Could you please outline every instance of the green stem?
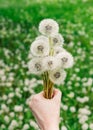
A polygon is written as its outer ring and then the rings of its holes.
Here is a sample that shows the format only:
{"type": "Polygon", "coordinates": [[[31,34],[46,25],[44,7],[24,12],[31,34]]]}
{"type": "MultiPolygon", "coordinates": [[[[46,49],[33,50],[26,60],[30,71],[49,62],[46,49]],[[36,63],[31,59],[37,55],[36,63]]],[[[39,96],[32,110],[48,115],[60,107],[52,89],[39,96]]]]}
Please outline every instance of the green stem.
{"type": "Polygon", "coordinates": [[[48,72],[44,72],[43,76],[42,74],[43,78],[44,90],[44,97],[48,99],[51,99],[53,95],[53,83],[50,81],[48,72]]]}
{"type": "MultiPolygon", "coordinates": [[[[45,98],[50,99],[52,98],[53,94],[53,86],[54,84],[50,81],[49,76],[49,75],[48,71],[47,71],[43,73],[43,78],[44,90],[44,94],[45,98]]],[[[53,56],[54,52],[53,48],[52,45],[53,47],[52,41],[50,36],[49,38],[50,50],[49,55],[52,56],[53,56]]]]}

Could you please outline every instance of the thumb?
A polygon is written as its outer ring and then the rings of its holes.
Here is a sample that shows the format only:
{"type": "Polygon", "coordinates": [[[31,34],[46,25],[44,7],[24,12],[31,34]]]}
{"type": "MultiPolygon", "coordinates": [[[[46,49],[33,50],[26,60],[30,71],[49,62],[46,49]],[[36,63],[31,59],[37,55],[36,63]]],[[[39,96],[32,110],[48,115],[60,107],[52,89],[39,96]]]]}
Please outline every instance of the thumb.
{"type": "Polygon", "coordinates": [[[61,98],[62,94],[60,90],[56,89],[54,89],[54,95],[53,99],[56,100],[61,101],[61,98]]]}

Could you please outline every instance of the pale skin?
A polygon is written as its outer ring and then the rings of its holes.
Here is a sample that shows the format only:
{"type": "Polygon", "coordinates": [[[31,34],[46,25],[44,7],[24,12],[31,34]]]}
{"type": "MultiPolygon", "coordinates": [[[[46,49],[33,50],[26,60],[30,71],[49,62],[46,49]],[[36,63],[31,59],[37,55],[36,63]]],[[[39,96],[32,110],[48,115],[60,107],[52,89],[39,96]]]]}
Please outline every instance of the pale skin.
{"type": "Polygon", "coordinates": [[[43,92],[42,92],[38,94],[34,95],[29,103],[29,105],[34,116],[40,129],[43,130],[59,130],[59,124],[60,112],[61,96],[61,92],[57,89],[55,89],[54,92],[53,97],[52,99],[48,99],[44,98],[43,94],[44,96],[43,92]]]}

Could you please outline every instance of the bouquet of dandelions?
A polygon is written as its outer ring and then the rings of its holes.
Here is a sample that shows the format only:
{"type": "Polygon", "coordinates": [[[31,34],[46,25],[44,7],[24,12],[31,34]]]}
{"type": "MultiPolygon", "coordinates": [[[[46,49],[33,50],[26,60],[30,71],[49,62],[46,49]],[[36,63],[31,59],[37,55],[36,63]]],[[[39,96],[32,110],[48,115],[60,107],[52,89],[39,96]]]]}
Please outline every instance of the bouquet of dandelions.
{"type": "Polygon", "coordinates": [[[38,36],[35,40],[31,45],[30,52],[32,54],[32,58],[30,62],[29,60],[28,67],[31,73],[39,75],[42,75],[44,88],[44,97],[50,99],[53,97],[53,88],[54,84],[58,84],[58,85],[63,83],[63,82],[66,77],[66,73],[64,69],[72,67],[73,63],[73,58],[71,54],[64,49],[63,48],[64,40],[60,33],[59,32],[59,27],[56,21],[55,21],[51,19],[45,19],[41,21],[39,25],[39,32],[43,35],[38,36]]]}

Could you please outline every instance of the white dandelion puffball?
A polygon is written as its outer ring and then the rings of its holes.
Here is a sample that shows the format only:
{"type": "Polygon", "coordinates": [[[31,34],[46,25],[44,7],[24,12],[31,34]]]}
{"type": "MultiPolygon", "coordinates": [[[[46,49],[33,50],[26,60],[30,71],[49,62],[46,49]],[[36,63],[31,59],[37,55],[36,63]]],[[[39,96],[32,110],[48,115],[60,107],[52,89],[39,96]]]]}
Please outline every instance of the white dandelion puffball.
{"type": "Polygon", "coordinates": [[[23,107],[21,106],[16,105],[14,108],[14,111],[17,112],[22,112],[23,111],[23,107]]]}
{"type": "Polygon", "coordinates": [[[82,126],[82,130],[88,130],[88,124],[86,123],[85,122],[82,126]]]}
{"type": "Polygon", "coordinates": [[[46,36],[42,35],[41,35],[37,37],[36,36],[36,40],[46,40],[44,41],[49,42],[48,38],[46,36]]]}
{"type": "Polygon", "coordinates": [[[45,40],[36,40],[31,44],[31,48],[30,49],[33,56],[42,56],[40,57],[45,56],[49,55],[49,43],[45,40]]]}
{"type": "Polygon", "coordinates": [[[55,46],[57,47],[54,47],[54,55],[56,55],[62,52],[63,52],[67,51],[63,48],[59,46],[55,46]]]}
{"type": "Polygon", "coordinates": [[[52,19],[45,19],[41,21],[39,25],[39,31],[41,34],[48,35],[52,35],[54,33],[58,33],[59,29],[59,27],[56,21],[52,19]]]}
{"type": "Polygon", "coordinates": [[[59,64],[58,63],[57,59],[56,58],[52,56],[50,56],[46,57],[43,61],[44,67],[46,71],[48,70],[52,70],[57,68],[59,64]]]}
{"type": "Polygon", "coordinates": [[[57,33],[58,34],[53,34],[52,33],[51,38],[53,45],[54,46],[63,45],[64,41],[64,39],[61,34],[57,33]]]}
{"type": "Polygon", "coordinates": [[[69,53],[66,51],[65,52],[59,53],[56,57],[61,60],[60,61],[61,64],[60,64],[62,68],[71,68],[73,65],[74,60],[73,62],[73,56],[69,53]]]}
{"type": "Polygon", "coordinates": [[[93,124],[92,122],[89,126],[90,130],[93,130],[93,124]]]}
{"type": "Polygon", "coordinates": [[[43,63],[41,58],[33,58],[28,64],[29,71],[34,74],[41,74],[44,70],[44,68],[43,63]]]}
{"type": "Polygon", "coordinates": [[[61,129],[62,130],[67,130],[66,126],[62,126],[61,129]]]}
{"type": "Polygon", "coordinates": [[[60,70],[54,70],[50,72],[49,73],[49,77],[52,82],[59,85],[60,84],[62,84],[66,77],[66,72],[65,71],[61,69],[62,70],[58,69],[60,70]]]}

